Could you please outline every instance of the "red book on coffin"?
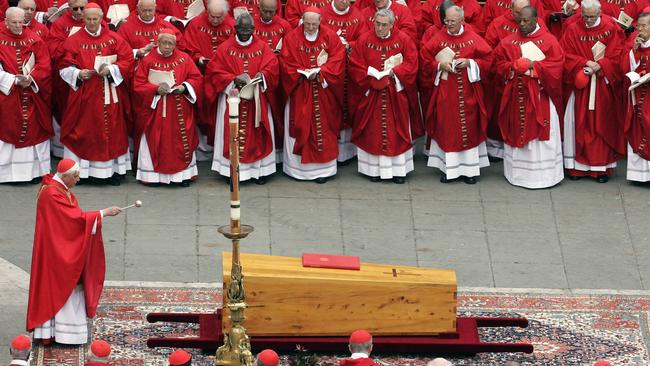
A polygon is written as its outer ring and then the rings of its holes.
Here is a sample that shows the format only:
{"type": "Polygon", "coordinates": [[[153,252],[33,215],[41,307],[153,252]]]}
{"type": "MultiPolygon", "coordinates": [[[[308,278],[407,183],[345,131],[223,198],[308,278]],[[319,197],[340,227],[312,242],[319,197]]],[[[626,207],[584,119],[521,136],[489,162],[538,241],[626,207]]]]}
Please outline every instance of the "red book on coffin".
{"type": "Polygon", "coordinates": [[[336,269],[356,270],[360,270],[360,258],[357,256],[347,256],[323,254],[303,253],[302,260],[303,267],[325,268],[336,269]]]}

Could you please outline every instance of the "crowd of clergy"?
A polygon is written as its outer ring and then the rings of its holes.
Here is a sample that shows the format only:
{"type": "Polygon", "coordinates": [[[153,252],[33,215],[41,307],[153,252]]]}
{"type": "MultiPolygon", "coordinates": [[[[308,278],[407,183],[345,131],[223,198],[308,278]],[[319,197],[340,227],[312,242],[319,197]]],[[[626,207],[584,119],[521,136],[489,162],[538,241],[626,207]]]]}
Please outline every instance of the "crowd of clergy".
{"type": "Polygon", "coordinates": [[[439,169],[442,184],[455,180],[475,184],[482,168],[503,158],[504,176],[511,184],[531,189],[551,187],[563,180],[590,177],[604,184],[614,172],[618,161],[627,156],[627,179],[636,182],[650,182],[650,102],[646,103],[650,58],[650,0],[487,0],[485,6],[471,0],[289,0],[162,0],[1,0],[0,56],[0,182],[36,181],[50,170],[50,156],[73,159],[80,165],[80,177],[117,185],[130,169],[141,183],[187,185],[198,177],[197,161],[212,161],[211,169],[226,177],[230,175],[229,144],[233,130],[239,137],[240,179],[262,184],[279,169],[294,179],[323,183],[337,174],[337,166],[356,158],[359,172],[374,182],[390,180],[400,185],[414,168],[415,141],[422,138],[428,167],[439,169]],[[229,128],[229,115],[238,116],[237,130],[229,128]]]}

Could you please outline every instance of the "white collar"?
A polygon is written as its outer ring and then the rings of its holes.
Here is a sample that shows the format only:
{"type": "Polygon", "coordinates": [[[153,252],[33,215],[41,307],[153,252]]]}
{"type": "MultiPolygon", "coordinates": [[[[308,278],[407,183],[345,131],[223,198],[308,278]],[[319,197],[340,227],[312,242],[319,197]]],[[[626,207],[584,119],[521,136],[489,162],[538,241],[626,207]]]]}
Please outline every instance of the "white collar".
{"type": "Polygon", "coordinates": [[[586,28],[590,29],[598,26],[599,24],[600,26],[601,21],[601,17],[599,17],[596,22],[595,22],[593,26],[589,27],[588,28],[585,24],[586,28]]]}
{"type": "Polygon", "coordinates": [[[92,37],[99,37],[101,34],[101,26],[99,27],[97,32],[95,33],[91,33],[84,25],[84,30],[92,37]]]}
{"type": "Polygon", "coordinates": [[[342,11],[338,10],[334,5],[334,2],[332,2],[331,5],[334,12],[339,15],[343,15],[347,14],[350,10],[350,6],[344,10],[342,11]]]}
{"type": "Polygon", "coordinates": [[[237,35],[235,35],[236,41],[240,46],[248,46],[252,43],[253,39],[253,38],[252,34],[248,41],[244,42],[240,41],[237,35]]]}
{"type": "Polygon", "coordinates": [[[459,31],[458,34],[451,34],[448,29],[447,32],[450,36],[459,36],[463,34],[464,32],[464,25],[463,27],[462,23],[459,31]]]}
{"type": "Polygon", "coordinates": [[[542,28],[538,25],[540,24],[537,24],[535,30],[527,35],[527,36],[531,36],[541,29],[542,28]]]}
{"type": "Polygon", "coordinates": [[[172,53],[172,54],[171,54],[168,56],[164,56],[161,52],[159,48],[160,47],[156,47],[156,50],[159,55],[165,58],[171,57],[173,55],[173,50],[172,53]]]}
{"type": "Polygon", "coordinates": [[[369,358],[369,355],[365,353],[352,353],[351,357],[349,358],[354,359],[369,358]]]}
{"type": "Polygon", "coordinates": [[[377,38],[384,40],[382,39],[386,39],[390,37],[391,35],[390,31],[385,37],[379,37],[377,38]]]}
{"type": "Polygon", "coordinates": [[[150,21],[146,21],[141,18],[139,14],[138,16],[138,19],[142,22],[146,24],[151,24],[155,22],[156,18],[155,15],[150,21]]]}
{"type": "Polygon", "coordinates": [[[649,39],[641,44],[641,48],[646,48],[650,47],[650,39],[649,39]]]}
{"type": "Polygon", "coordinates": [[[304,33],[304,36],[308,41],[313,42],[318,38],[319,31],[318,30],[315,34],[311,35],[304,33]]]}
{"type": "Polygon", "coordinates": [[[60,177],[56,174],[54,174],[53,177],[54,180],[60,183],[64,186],[66,190],[70,190],[69,189],[67,186],[60,177]]]}

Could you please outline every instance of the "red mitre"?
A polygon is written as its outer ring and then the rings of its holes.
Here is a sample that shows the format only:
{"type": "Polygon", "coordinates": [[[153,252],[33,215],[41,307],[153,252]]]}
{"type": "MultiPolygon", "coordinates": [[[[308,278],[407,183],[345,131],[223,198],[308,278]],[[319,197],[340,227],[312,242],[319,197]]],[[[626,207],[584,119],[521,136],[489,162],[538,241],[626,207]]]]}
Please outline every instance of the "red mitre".
{"type": "Polygon", "coordinates": [[[278,366],[279,362],[279,358],[278,354],[274,351],[270,349],[265,349],[259,353],[257,357],[259,362],[260,360],[264,365],[265,366],[278,366]]]}
{"type": "Polygon", "coordinates": [[[172,366],[178,366],[183,365],[190,361],[192,359],[191,358],[190,354],[183,350],[176,350],[170,355],[169,360],[169,365],[172,366]]]}
{"type": "Polygon", "coordinates": [[[103,340],[97,340],[92,342],[91,347],[91,352],[95,357],[100,358],[105,358],[109,357],[111,351],[111,347],[110,344],[103,340]]]}

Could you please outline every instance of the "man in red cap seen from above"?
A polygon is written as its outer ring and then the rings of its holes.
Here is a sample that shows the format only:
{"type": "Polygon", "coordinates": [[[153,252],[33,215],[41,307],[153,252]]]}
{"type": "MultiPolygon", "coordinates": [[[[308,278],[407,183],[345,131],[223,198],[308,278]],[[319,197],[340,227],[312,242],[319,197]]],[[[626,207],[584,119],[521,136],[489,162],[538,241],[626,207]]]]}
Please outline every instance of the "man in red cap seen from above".
{"type": "Polygon", "coordinates": [[[510,184],[531,189],[547,188],[557,184],[564,178],[559,118],[562,104],[562,68],[564,60],[564,53],[557,40],[545,29],[540,27],[537,22],[537,11],[532,6],[526,6],[521,11],[518,32],[503,39],[494,51],[495,61],[495,80],[502,84],[498,86],[503,92],[499,107],[499,125],[505,145],[504,174],[510,184]],[[527,45],[524,49],[533,49],[534,52],[524,54],[521,47],[527,45]],[[540,51],[545,56],[540,58],[540,51]]]}
{"type": "Polygon", "coordinates": [[[287,99],[284,116],[284,136],[283,167],[284,173],[295,179],[302,180],[313,180],[321,185],[337,173],[338,139],[342,121],[341,102],[343,95],[343,86],[345,59],[345,48],[336,33],[326,26],[321,26],[321,11],[315,7],[310,7],[303,13],[302,24],[290,32],[284,39],[280,58],[281,84],[287,99]]]}
{"type": "Polygon", "coordinates": [[[17,335],[12,341],[10,347],[10,352],[12,360],[9,366],[26,366],[30,365],[29,360],[31,353],[31,340],[28,336],[22,335],[17,335]]]}
{"type": "Polygon", "coordinates": [[[85,366],[95,366],[108,365],[111,348],[110,344],[103,340],[96,340],[92,342],[90,349],[88,353],[88,362],[85,363],[85,366]]]}
{"type": "Polygon", "coordinates": [[[137,179],[143,183],[168,184],[172,183],[187,187],[198,174],[195,151],[198,144],[198,135],[196,129],[196,102],[202,86],[202,78],[198,68],[187,53],[176,49],[176,35],[172,29],[163,29],[158,36],[157,48],[142,59],[135,74],[134,85],[135,111],[139,117],[135,124],[134,134],[138,153],[137,179]],[[160,83],[151,82],[152,72],[166,74],[168,81],[160,83]]]}
{"type": "Polygon", "coordinates": [[[120,207],[109,207],[102,210],[85,212],[81,210],[76,198],[71,190],[79,180],[79,164],[70,159],[64,159],[59,162],[56,175],[49,174],[45,175],[37,195],[36,218],[32,258],[26,329],[33,332],[34,339],[42,339],[44,344],[49,344],[51,340],[64,344],[84,344],[88,342],[87,317],[94,317],[103,286],[105,271],[104,249],[101,230],[104,216],[115,216],[121,212],[120,207]]]}
{"type": "Polygon", "coordinates": [[[371,352],[373,347],[371,334],[365,330],[356,330],[351,335],[349,339],[349,350],[351,353],[351,358],[339,360],[339,366],[379,366],[379,364],[375,363],[370,357],[371,352]]]}
{"type": "Polygon", "coordinates": [[[265,349],[258,354],[256,358],[255,366],[279,366],[279,358],[278,354],[274,351],[270,349],[265,349]]]}
{"type": "Polygon", "coordinates": [[[608,16],[601,16],[601,3],[597,0],[583,0],[581,4],[581,20],[573,22],[564,29],[561,43],[566,55],[564,66],[565,83],[570,85],[577,74],[585,74],[590,80],[588,87],[578,88],[575,84],[563,93],[568,96],[564,117],[564,136],[563,140],[564,166],[567,171],[569,179],[576,180],[586,176],[594,178],[600,183],[605,183],[613,173],[619,158],[625,154],[624,133],[623,102],[625,93],[621,92],[620,56],[625,39],[622,29],[608,16]]]}
{"type": "Polygon", "coordinates": [[[170,355],[168,360],[169,362],[169,366],[187,366],[191,365],[191,361],[192,361],[191,355],[187,352],[183,350],[176,350],[170,355]]]}
{"type": "Polygon", "coordinates": [[[121,176],[131,169],[127,133],[130,123],[131,106],[128,90],[134,67],[134,60],[131,47],[125,40],[102,24],[103,13],[98,4],[89,3],[83,8],[84,27],[63,42],[63,56],[58,65],[60,77],[68,84],[69,92],[61,124],[61,141],[64,146],[64,157],[79,161],[81,178],[91,177],[102,180],[111,185],[119,185],[121,176]]]}

